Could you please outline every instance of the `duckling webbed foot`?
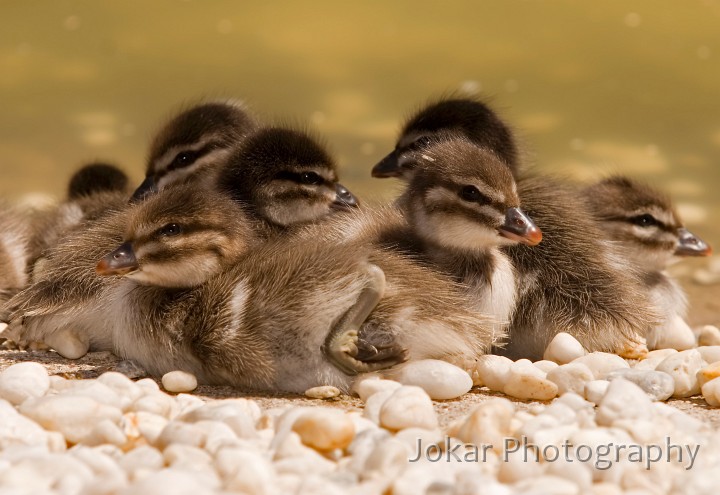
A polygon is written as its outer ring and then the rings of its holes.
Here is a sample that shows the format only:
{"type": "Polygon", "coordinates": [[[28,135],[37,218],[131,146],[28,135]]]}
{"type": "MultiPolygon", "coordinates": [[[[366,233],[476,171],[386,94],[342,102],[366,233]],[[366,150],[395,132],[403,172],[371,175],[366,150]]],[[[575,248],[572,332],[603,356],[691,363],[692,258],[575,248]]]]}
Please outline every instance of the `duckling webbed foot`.
{"type": "Polygon", "coordinates": [[[383,296],[385,288],[385,276],[383,271],[375,265],[369,264],[366,270],[368,281],[365,287],[361,292],[355,304],[345,312],[328,334],[322,347],[322,351],[330,362],[346,374],[351,375],[383,369],[398,363],[397,350],[389,351],[395,348],[394,344],[387,346],[382,341],[374,342],[359,338],[359,329],[377,305],[383,296]]]}

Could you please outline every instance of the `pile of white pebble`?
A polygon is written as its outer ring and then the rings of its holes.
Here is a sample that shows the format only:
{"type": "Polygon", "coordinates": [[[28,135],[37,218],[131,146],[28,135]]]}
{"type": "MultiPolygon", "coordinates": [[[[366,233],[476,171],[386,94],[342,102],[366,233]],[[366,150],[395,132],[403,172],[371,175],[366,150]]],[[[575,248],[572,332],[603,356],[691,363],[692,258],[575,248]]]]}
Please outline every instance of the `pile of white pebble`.
{"type": "MultiPolygon", "coordinates": [[[[318,407],[288,407],[263,410],[252,399],[203,400],[187,393],[198,385],[192,375],[173,371],[161,380],[168,395],[151,378],[134,381],[114,371],[89,380],[72,380],[49,375],[42,365],[32,362],[17,363],[0,372],[0,492],[4,494],[200,494],[231,493],[258,494],[312,493],[317,494],[558,494],[715,494],[720,476],[720,433],[704,422],[661,402],[669,398],[702,394],[709,405],[720,405],[720,344],[679,351],[667,349],[645,353],[637,360],[627,360],[613,354],[587,353],[573,337],[560,333],[548,347],[543,361],[535,362],[485,355],[470,373],[442,361],[420,361],[408,364],[389,375],[363,375],[353,387],[365,405],[362,410],[344,411],[320,401],[340,393],[331,387],[312,389],[305,395],[318,398],[318,407]],[[446,428],[440,428],[432,400],[456,399],[475,385],[482,385],[516,398],[549,401],[520,411],[508,398],[491,398],[446,428]]],[[[717,328],[707,327],[702,331],[720,336],[717,328]]]]}

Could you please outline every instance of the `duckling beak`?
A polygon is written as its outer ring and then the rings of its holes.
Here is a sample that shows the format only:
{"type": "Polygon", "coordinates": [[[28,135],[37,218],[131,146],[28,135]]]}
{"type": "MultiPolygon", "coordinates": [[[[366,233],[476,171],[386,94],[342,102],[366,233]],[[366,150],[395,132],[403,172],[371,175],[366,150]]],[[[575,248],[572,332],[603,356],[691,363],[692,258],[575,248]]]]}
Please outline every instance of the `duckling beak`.
{"type": "Polygon", "coordinates": [[[100,260],[96,266],[96,273],[101,276],[120,275],[125,275],[131,272],[136,271],[139,267],[134,251],[130,243],[126,242],[100,260]]]}
{"type": "Polygon", "coordinates": [[[708,256],[712,254],[712,248],[707,243],[684,228],[679,228],[677,232],[679,236],[679,243],[674,254],[678,256],[708,256]]]}
{"type": "Polygon", "coordinates": [[[142,183],[135,191],[132,196],[129,202],[138,202],[144,200],[148,196],[157,192],[158,192],[153,176],[148,176],[142,183]]]}
{"type": "Polygon", "coordinates": [[[504,237],[531,246],[539,244],[542,239],[542,232],[527,215],[518,208],[508,208],[506,212],[505,223],[497,229],[499,234],[504,237]]]}
{"type": "Polygon", "coordinates": [[[375,178],[382,178],[399,177],[401,174],[401,168],[399,164],[399,154],[397,149],[395,149],[385,157],[377,164],[372,168],[371,176],[375,178]]]}
{"type": "Polygon", "coordinates": [[[339,183],[335,183],[336,196],[336,200],[332,203],[332,207],[336,209],[347,209],[355,207],[358,207],[358,201],[356,197],[345,187],[339,183]]]}

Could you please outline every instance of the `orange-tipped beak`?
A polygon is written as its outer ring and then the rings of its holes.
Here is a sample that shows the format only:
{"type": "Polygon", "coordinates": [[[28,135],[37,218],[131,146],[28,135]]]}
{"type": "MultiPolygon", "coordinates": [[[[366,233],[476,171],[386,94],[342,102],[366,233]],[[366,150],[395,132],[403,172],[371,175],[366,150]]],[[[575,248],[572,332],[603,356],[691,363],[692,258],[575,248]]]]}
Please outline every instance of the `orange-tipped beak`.
{"type": "Polygon", "coordinates": [[[679,243],[674,254],[678,256],[708,256],[712,254],[712,248],[707,243],[684,228],[679,228],[677,232],[679,236],[679,243]]]}
{"type": "Polygon", "coordinates": [[[530,246],[534,246],[540,243],[542,239],[542,232],[527,215],[518,208],[508,208],[504,224],[498,228],[499,234],[507,238],[530,246]]]}
{"type": "Polygon", "coordinates": [[[125,275],[138,269],[139,267],[135,254],[130,243],[126,242],[100,260],[96,266],[96,273],[101,276],[120,275],[125,275]]]}

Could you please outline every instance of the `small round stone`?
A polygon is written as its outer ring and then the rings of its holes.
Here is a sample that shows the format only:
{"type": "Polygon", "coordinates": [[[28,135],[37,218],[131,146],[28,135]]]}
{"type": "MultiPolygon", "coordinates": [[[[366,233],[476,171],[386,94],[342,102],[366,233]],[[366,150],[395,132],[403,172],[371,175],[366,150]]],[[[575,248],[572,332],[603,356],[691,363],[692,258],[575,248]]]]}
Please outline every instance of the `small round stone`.
{"type": "Polygon", "coordinates": [[[336,387],[332,386],[317,386],[319,387],[314,387],[307,390],[304,393],[306,397],[316,399],[329,399],[337,397],[341,394],[340,390],[336,387]]]}
{"type": "Polygon", "coordinates": [[[623,419],[636,420],[645,420],[650,419],[654,416],[653,404],[650,399],[641,388],[629,381],[622,378],[615,378],[610,384],[606,393],[599,404],[596,417],[599,425],[606,426],[612,426],[614,421],[623,419]]]}
{"type": "Polygon", "coordinates": [[[454,399],[463,395],[469,391],[473,385],[470,375],[462,369],[444,361],[427,359],[408,363],[393,372],[389,377],[404,385],[418,386],[427,392],[431,399],[438,400],[454,399]]]}
{"type": "Polygon", "coordinates": [[[293,424],[292,430],[299,435],[304,444],[317,450],[326,451],[337,449],[345,449],[352,441],[355,435],[355,429],[353,421],[342,411],[335,409],[317,407],[319,408],[310,408],[299,416],[293,424]]]}
{"type": "Polygon", "coordinates": [[[599,404],[602,399],[606,393],[610,382],[606,380],[593,380],[585,383],[584,395],[585,399],[595,404],[599,404]]]}
{"type": "Polygon", "coordinates": [[[584,356],[587,352],[579,341],[569,334],[564,332],[560,332],[553,338],[546,348],[543,359],[553,361],[559,364],[565,364],[570,362],[579,357],[584,356]]]}
{"type": "Polygon", "coordinates": [[[716,326],[710,325],[705,325],[699,330],[698,335],[698,346],[716,346],[720,345],[720,330],[716,326]]]}
{"type": "Polygon", "coordinates": [[[179,393],[191,392],[197,388],[198,384],[196,377],[192,374],[187,372],[176,370],[165,374],[162,378],[162,385],[168,392],[179,393]]]}
{"type": "Polygon", "coordinates": [[[489,354],[478,357],[476,367],[476,371],[478,378],[478,382],[487,387],[492,391],[502,392],[505,384],[507,382],[513,361],[506,357],[489,354]]]}
{"type": "Polygon", "coordinates": [[[714,345],[712,346],[706,346],[698,347],[697,350],[701,355],[704,361],[710,364],[720,361],[720,345],[714,345]]]}
{"type": "Polygon", "coordinates": [[[696,349],[691,349],[671,355],[665,359],[656,367],[656,371],[664,372],[670,375],[673,379],[675,384],[673,397],[689,397],[700,393],[700,385],[698,379],[697,374],[706,364],[701,355],[696,349]]]}
{"type": "Polygon", "coordinates": [[[558,388],[558,394],[561,395],[568,392],[573,392],[579,395],[583,395],[586,383],[593,380],[594,376],[591,370],[585,365],[581,363],[568,363],[551,370],[547,373],[547,379],[556,384],[558,388]]]}
{"type": "Polygon", "coordinates": [[[537,368],[529,360],[520,360],[512,364],[508,378],[503,390],[509,396],[525,400],[550,400],[558,395],[558,386],[554,383],[546,378],[546,374],[537,368]]]}
{"type": "Polygon", "coordinates": [[[675,315],[662,325],[653,330],[648,338],[648,347],[651,349],[665,349],[669,348],[681,351],[687,350],[693,348],[697,345],[695,334],[680,315],[675,315]]]}
{"type": "Polygon", "coordinates": [[[438,427],[438,420],[431,399],[423,389],[413,386],[402,386],[391,394],[383,403],[379,412],[379,421],[382,426],[391,430],[400,430],[412,427],[423,428],[432,430],[438,427]]]}
{"type": "Polygon", "coordinates": [[[720,406],[720,378],[715,378],[705,383],[702,387],[702,394],[708,404],[715,407],[720,406]]]}
{"type": "Polygon", "coordinates": [[[33,397],[41,397],[50,389],[50,379],[44,366],[38,363],[32,362],[22,362],[10,366],[0,373],[0,398],[3,398],[15,405],[19,405],[27,399],[33,397]]]}
{"type": "Polygon", "coordinates": [[[617,355],[603,352],[594,352],[578,358],[573,361],[575,363],[580,363],[585,365],[593,372],[595,379],[604,379],[609,372],[619,369],[625,368],[629,368],[629,364],[622,358],[617,355]]]}
{"type": "Polygon", "coordinates": [[[617,378],[623,378],[637,385],[654,401],[664,401],[670,398],[674,391],[674,382],[673,377],[666,373],[658,371],[630,369],[621,369],[608,373],[606,380],[611,381],[617,378]]]}

